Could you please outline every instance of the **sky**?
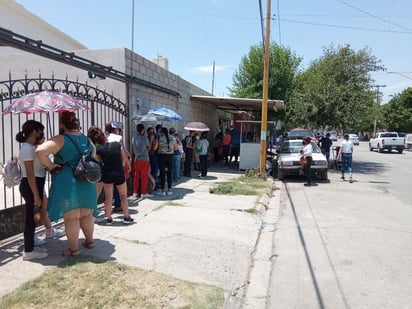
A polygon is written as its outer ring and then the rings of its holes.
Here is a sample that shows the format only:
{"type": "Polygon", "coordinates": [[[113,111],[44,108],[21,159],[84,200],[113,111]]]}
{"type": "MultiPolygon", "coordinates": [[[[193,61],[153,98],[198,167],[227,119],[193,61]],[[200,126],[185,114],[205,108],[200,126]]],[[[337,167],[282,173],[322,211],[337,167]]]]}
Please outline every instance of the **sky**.
{"type": "MultiPolygon", "coordinates": [[[[233,75],[241,63],[242,57],[247,56],[251,46],[262,44],[262,25],[266,27],[267,0],[261,0],[263,22],[261,18],[259,0],[76,0],[16,0],[31,12],[86,46],[90,49],[104,49],[125,47],[150,60],[158,56],[167,57],[169,64],[169,70],[173,73],[201,88],[218,96],[228,96],[233,75]]],[[[386,71],[371,74],[382,95],[381,103],[386,103],[393,95],[401,92],[412,85],[412,0],[271,0],[270,41],[291,49],[296,55],[303,58],[301,69],[307,68],[310,63],[323,55],[323,48],[332,45],[336,47],[348,45],[355,51],[368,47],[374,56],[380,60],[386,71]]]]}

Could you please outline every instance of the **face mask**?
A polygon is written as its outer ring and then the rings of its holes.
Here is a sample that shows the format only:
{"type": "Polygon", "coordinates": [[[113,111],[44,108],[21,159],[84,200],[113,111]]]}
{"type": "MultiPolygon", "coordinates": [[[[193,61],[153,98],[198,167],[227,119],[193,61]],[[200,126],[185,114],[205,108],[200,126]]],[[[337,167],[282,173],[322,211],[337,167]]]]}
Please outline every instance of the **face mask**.
{"type": "Polygon", "coordinates": [[[44,133],[42,132],[41,131],[38,137],[36,137],[36,144],[38,144],[42,141],[44,137],[44,133]]]}

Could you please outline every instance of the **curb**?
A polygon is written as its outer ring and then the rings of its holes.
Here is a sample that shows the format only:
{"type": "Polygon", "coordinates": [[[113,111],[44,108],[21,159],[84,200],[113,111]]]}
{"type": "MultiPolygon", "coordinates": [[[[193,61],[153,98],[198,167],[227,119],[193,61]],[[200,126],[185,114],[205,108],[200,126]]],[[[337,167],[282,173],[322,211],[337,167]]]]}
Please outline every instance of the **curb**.
{"type": "Polygon", "coordinates": [[[280,188],[274,184],[272,190],[270,199],[268,196],[267,208],[263,216],[259,235],[257,240],[256,249],[252,257],[252,263],[250,272],[245,287],[245,291],[243,299],[239,308],[248,309],[265,309],[270,286],[270,279],[272,267],[272,261],[274,245],[273,239],[279,217],[280,195],[280,188]]]}

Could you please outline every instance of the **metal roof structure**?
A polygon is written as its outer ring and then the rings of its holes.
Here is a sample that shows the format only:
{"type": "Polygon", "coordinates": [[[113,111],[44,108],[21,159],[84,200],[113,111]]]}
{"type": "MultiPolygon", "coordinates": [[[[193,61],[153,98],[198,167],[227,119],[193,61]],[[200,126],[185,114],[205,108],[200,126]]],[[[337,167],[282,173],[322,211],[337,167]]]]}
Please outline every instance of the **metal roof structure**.
{"type": "MultiPolygon", "coordinates": [[[[225,97],[206,96],[196,95],[192,95],[190,98],[192,102],[196,102],[207,103],[212,104],[215,108],[220,109],[232,111],[262,111],[262,99],[241,98],[225,97]]],[[[280,112],[284,110],[284,100],[268,100],[268,110],[272,110],[276,112],[280,112]]]]}

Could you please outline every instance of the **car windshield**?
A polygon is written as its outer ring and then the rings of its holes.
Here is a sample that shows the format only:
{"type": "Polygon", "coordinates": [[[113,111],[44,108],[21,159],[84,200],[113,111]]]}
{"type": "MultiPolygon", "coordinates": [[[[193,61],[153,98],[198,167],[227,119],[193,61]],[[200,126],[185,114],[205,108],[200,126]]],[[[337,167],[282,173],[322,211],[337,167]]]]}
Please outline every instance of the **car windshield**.
{"type": "Polygon", "coordinates": [[[294,138],[299,137],[297,138],[302,138],[307,136],[311,137],[314,135],[311,132],[303,130],[299,131],[298,130],[296,131],[290,131],[288,134],[288,138],[294,138]]]}
{"type": "Polygon", "coordinates": [[[384,137],[393,138],[398,137],[397,133],[385,133],[380,135],[382,136],[380,137],[384,137]]]}
{"type": "MultiPolygon", "coordinates": [[[[299,153],[301,149],[302,150],[304,146],[302,141],[298,140],[293,140],[295,141],[284,141],[279,151],[281,152],[279,153],[299,153]]],[[[313,142],[311,142],[312,148],[312,152],[315,153],[319,153],[321,152],[319,147],[313,142]]]]}

